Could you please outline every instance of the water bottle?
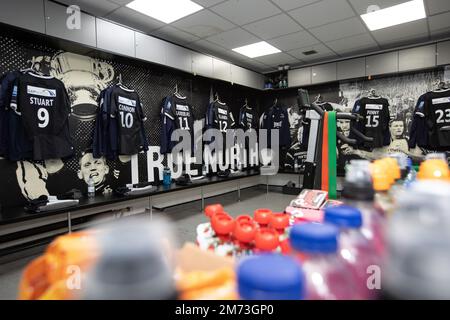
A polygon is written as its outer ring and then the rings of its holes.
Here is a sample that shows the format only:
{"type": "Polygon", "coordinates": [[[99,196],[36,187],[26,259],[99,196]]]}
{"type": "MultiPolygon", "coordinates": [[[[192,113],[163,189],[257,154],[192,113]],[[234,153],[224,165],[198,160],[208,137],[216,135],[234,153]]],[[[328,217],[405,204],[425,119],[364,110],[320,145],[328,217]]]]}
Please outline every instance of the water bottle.
{"type": "Polygon", "coordinates": [[[357,208],[361,211],[363,223],[361,229],[361,231],[366,238],[372,243],[378,255],[382,255],[384,251],[384,230],[386,222],[381,209],[374,202],[375,196],[375,192],[369,167],[371,162],[363,160],[353,160],[347,167],[346,177],[343,184],[342,201],[346,204],[357,208]]]}
{"type": "Polygon", "coordinates": [[[266,255],[259,255],[243,258],[238,266],[237,273],[238,290],[240,298],[244,300],[301,300],[305,297],[304,275],[300,265],[293,257],[272,254],[266,255]]]}
{"type": "Polygon", "coordinates": [[[382,287],[386,297],[392,299],[450,299],[450,254],[450,218],[449,214],[450,192],[450,183],[440,181],[418,181],[411,185],[410,189],[399,198],[397,207],[387,227],[387,253],[382,280],[382,287]]]}
{"type": "Polygon", "coordinates": [[[166,167],[165,167],[163,171],[163,185],[166,186],[170,186],[172,182],[171,177],[171,173],[170,168],[166,167]]]}
{"type": "Polygon", "coordinates": [[[411,184],[415,182],[416,180],[417,174],[413,166],[412,159],[410,158],[408,158],[407,164],[408,172],[405,179],[404,184],[405,187],[408,188],[412,185],[411,184]]]}
{"type": "Polygon", "coordinates": [[[89,198],[91,198],[95,197],[95,185],[94,181],[91,176],[88,181],[88,191],[87,193],[89,198]]]}
{"type": "Polygon", "coordinates": [[[340,255],[352,271],[355,279],[355,283],[359,296],[365,299],[375,298],[379,292],[369,289],[369,285],[368,281],[371,270],[379,270],[381,261],[377,254],[373,245],[365,238],[360,229],[362,225],[362,213],[356,208],[344,205],[329,207],[325,210],[324,221],[334,225],[340,229],[339,244],[339,251],[340,255]]]}
{"type": "Polygon", "coordinates": [[[311,300],[347,300],[359,298],[355,289],[353,276],[350,269],[340,257],[338,253],[338,230],[335,226],[327,224],[309,223],[294,225],[290,232],[290,243],[294,256],[302,262],[304,272],[306,280],[306,299],[311,300]]]}
{"type": "Polygon", "coordinates": [[[97,242],[100,254],[94,266],[87,271],[85,283],[82,288],[82,298],[89,300],[115,300],[119,299],[140,300],[153,300],[176,299],[178,294],[174,282],[174,266],[172,258],[175,253],[171,250],[173,243],[173,231],[168,222],[157,220],[150,222],[145,219],[132,218],[128,220],[113,223],[103,228],[97,235],[97,242]]]}

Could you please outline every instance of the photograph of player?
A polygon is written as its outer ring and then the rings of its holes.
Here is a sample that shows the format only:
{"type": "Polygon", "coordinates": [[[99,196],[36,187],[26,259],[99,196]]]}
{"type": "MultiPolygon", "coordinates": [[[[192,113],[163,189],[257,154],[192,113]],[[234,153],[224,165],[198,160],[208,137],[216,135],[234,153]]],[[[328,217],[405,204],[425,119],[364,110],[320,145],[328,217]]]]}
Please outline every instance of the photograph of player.
{"type": "MultiPolygon", "coordinates": [[[[96,193],[100,194],[104,194],[111,193],[112,189],[108,182],[108,175],[110,171],[109,167],[106,162],[106,159],[103,157],[96,159],[93,157],[92,150],[88,150],[84,152],[79,160],[79,165],[78,178],[83,181],[86,185],[85,189],[87,189],[87,186],[91,177],[94,182],[96,193]]],[[[82,190],[83,192],[86,190],[82,190]]]]}

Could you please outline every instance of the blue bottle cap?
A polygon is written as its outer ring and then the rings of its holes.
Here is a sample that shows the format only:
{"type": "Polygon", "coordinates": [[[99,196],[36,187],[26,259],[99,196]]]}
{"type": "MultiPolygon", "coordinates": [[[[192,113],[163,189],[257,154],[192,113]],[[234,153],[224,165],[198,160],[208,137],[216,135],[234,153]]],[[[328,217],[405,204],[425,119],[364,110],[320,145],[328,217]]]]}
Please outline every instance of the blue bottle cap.
{"type": "Polygon", "coordinates": [[[333,253],[337,252],[339,231],[335,226],[327,224],[311,223],[302,224],[294,225],[290,233],[290,243],[292,248],[297,251],[308,253],[333,253]]]}
{"type": "Polygon", "coordinates": [[[362,225],[362,215],[360,210],[356,208],[349,206],[344,205],[340,206],[336,206],[325,209],[325,213],[324,218],[325,222],[329,223],[341,228],[360,228],[362,225]]]}
{"type": "Polygon", "coordinates": [[[241,298],[247,300],[300,300],[304,298],[305,292],[304,283],[305,285],[304,275],[301,268],[301,264],[291,257],[273,254],[252,256],[244,259],[240,262],[237,270],[238,290],[241,298]]]}

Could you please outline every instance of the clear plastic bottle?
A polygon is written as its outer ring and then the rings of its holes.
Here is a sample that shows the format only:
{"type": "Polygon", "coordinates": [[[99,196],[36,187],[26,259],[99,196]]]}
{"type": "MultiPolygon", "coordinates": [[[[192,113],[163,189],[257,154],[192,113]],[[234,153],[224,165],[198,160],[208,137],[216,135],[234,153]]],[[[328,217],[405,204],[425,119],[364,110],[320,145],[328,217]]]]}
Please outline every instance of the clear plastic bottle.
{"type": "Polygon", "coordinates": [[[345,204],[358,208],[361,212],[363,219],[361,230],[363,234],[372,244],[378,255],[382,255],[384,251],[384,231],[386,220],[381,209],[374,204],[375,192],[369,167],[370,163],[369,161],[359,160],[353,160],[347,167],[346,177],[343,186],[342,199],[345,204]]]}
{"type": "Polygon", "coordinates": [[[404,184],[405,188],[409,188],[411,185],[411,184],[415,182],[417,177],[417,174],[413,166],[413,163],[411,158],[408,158],[407,167],[408,172],[404,181],[404,184]]]}
{"type": "Polygon", "coordinates": [[[450,192],[450,183],[440,181],[416,181],[411,188],[398,199],[398,206],[387,227],[387,255],[383,269],[382,286],[385,296],[391,299],[450,299],[450,218],[449,214],[450,192]]]}
{"type": "Polygon", "coordinates": [[[298,224],[293,226],[290,233],[290,243],[294,256],[302,262],[304,272],[306,279],[306,299],[311,300],[348,300],[360,298],[355,289],[354,278],[351,271],[338,254],[338,229],[332,225],[327,224],[308,223],[304,224],[298,224]]]}
{"type": "Polygon", "coordinates": [[[290,257],[274,254],[269,254],[265,255],[258,255],[245,258],[241,260],[237,270],[237,278],[239,295],[241,299],[246,300],[302,300],[305,295],[305,278],[300,264],[294,259],[290,257]]]}
{"type": "Polygon", "coordinates": [[[95,197],[95,185],[94,181],[91,176],[88,181],[88,191],[87,193],[89,198],[91,198],[95,197]]]}
{"type": "Polygon", "coordinates": [[[340,255],[352,271],[355,279],[355,283],[359,296],[365,299],[375,298],[379,292],[369,289],[368,281],[371,270],[381,267],[381,260],[378,256],[372,243],[368,241],[362,233],[360,229],[362,225],[362,213],[356,208],[344,205],[340,206],[329,207],[325,210],[324,221],[334,225],[340,229],[339,246],[339,251],[340,255]]]}

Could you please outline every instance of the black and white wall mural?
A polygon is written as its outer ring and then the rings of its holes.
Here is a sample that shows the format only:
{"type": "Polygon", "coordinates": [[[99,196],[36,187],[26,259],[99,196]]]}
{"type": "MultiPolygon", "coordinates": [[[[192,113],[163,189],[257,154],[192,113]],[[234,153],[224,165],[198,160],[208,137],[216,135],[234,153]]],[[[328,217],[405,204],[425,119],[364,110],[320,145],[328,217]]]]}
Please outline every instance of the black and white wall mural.
{"type": "MultiPolygon", "coordinates": [[[[45,74],[49,74],[59,79],[65,84],[71,103],[70,131],[75,144],[75,156],[67,160],[56,159],[41,162],[25,161],[13,162],[0,158],[0,174],[7,187],[0,190],[0,203],[3,207],[22,205],[28,200],[35,199],[42,195],[61,195],[72,189],[78,189],[85,193],[88,180],[92,178],[96,187],[96,195],[109,193],[116,188],[132,182],[132,162],[130,157],[120,157],[115,162],[104,158],[94,159],[91,148],[93,131],[97,109],[97,98],[103,89],[118,81],[119,74],[124,84],[137,91],[144,106],[144,112],[148,119],[145,124],[150,146],[159,146],[161,129],[160,109],[163,98],[173,93],[176,85],[180,92],[188,97],[195,110],[195,116],[199,122],[204,116],[212,92],[217,92],[222,100],[229,104],[236,119],[246,99],[254,108],[259,108],[259,96],[256,90],[196,76],[159,66],[139,63],[135,61],[117,57],[108,60],[62,51],[42,45],[0,35],[0,73],[27,68],[32,64],[35,69],[45,74]]],[[[147,171],[147,154],[139,154],[137,158],[138,181],[148,181],[149,175],[147,171]]],[[[158,173],[153,173],[157,180],[158,173]]]]}

